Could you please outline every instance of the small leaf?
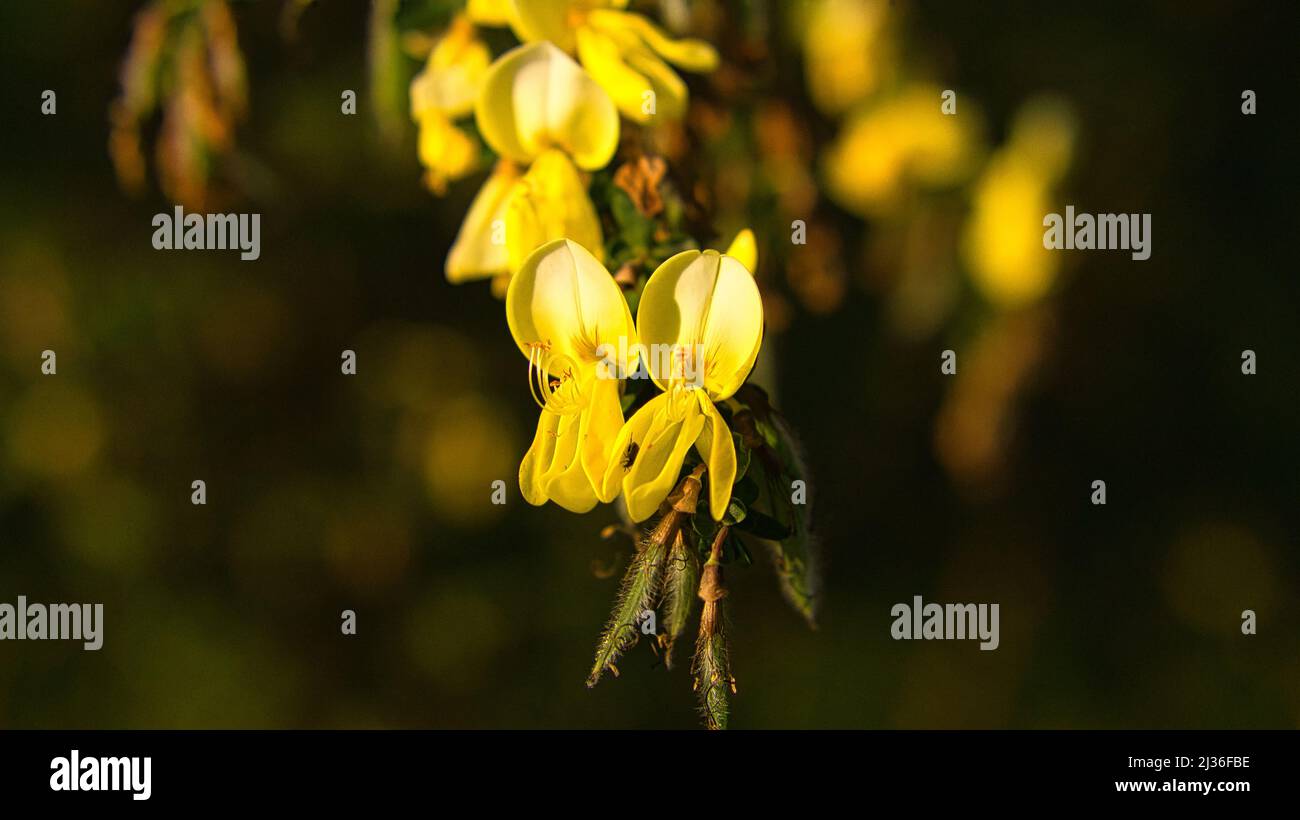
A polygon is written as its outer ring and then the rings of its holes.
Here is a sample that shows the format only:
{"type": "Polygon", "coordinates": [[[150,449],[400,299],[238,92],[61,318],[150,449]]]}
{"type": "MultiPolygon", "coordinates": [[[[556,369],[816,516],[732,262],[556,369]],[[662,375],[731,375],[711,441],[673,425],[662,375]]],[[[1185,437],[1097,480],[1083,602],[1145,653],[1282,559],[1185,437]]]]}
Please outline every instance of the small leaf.
{"type": "Polygon", "coordinates": [[[729,502],[727,510],[723,517],[722,524],[726,526],[734,526],[744,521],[747,515],[747,509],[745,504],[737,498],[732,497],[729,502]]]}
{"type": "Polygon", "coordinates": [[[791,536],[792,532],[791,528],[765,513],[755,510],[750,510],[740,524],[738,528],[757,537],[770,540],[781,541],[791,536]]]}

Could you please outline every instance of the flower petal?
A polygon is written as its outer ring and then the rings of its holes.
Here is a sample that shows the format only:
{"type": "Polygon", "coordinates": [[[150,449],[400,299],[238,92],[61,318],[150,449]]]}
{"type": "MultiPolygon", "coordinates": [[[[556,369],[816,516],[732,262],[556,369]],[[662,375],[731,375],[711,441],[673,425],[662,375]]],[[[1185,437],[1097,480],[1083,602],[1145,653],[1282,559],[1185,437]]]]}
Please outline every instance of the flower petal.
{"type": "Polygon", "coordinates": [[[574,48],[574,30],[571,24],[572,16],[577,4],[571,0],[514,0],[513,4],[515,13],[512,26],[520,40],[528,43],[542,41],[549,41],[565,51],[572,52],[574,48]]]}
{"type": "Polygon", "coordinates": [[[696,448],[707,465],[707,474],[710,508],[713,518],[720,521],[726,513],[737,471],[737,460],[731,432],[718,410],[700,391],[695,391],[706,421],[695,443],[696,448]]]}
{"type": "Polygon", "coordinates": [[[667,394],[661,393],[640,408],[622,427],[612,446],[600,494],[603,500],[607,499],[612,501],[622,489],[623,481],[634,462],[636,456],[645,444],[652,424],[664,407],[668,399],[667,394]]]}
{"type": "Polygon", "coordinates": [[[627,303],[620,289],[604,266],[585,248],[567,238],[544,244],[532,254],[512,279],[506,298],[507,317],[511,332],[521,351],[528,357],[536,343],[547,344],[552,357],[564,356],[582,369],[613,357],[626,367],[630,366],[636,339],[635,329],[627,303]]]}
{"type": "Polygon", "coordinates": [[[439,196],[445,192],[447,183],[473,173],[479,162],[479,146],[471,136],[456,126],[443,114],[432,109],[421,116],[419,129],[418,152],[420,161],[426,170],[426,181],[430,189],[439,196]]]}
{"type": "Polygon", "coordinates": [[[496,167],[472,202],[455,241],[449,251],[446,263],[446,276],[451,283],[458,283],[475,279],[489,278],[509,272],[507,248],[505,241],[505,219],[508,200],[518,179],[518,171],[513,164],[502,160],[496,167]]]}
{"type": "Polygon", "coordinates": [[[688,88],[669,66],[634,39],[630,42],[620,42],[616,32],[605,32],[592,27],[582,27],[577,31],[578,53],[583,65],[610,96],[621,113],[633,121],[644,124],[659,116],[671,120],[679,120],[687,109],[688,88]]]}
{"type": "Polygon", "coordinates": [[[587,424],[588,414],[585,409],[582,413],[572,413],[561,415],[556,434],[556,441],[551,464],[541,478],[547,497],[570,512],[584,513],[595,507],[597,500],[595,491],[583,468],[580,452],[584,429],[587,424]]]}
{"type": "Polygon", "coordinates": [[[668,412],[668,402],[658,410],[647,434],[647,441],[638,452],[633,466],[624,479],[624,493],[629,514],[634,522],[643,521],[653,515],[675,486],[686,454],[700,435],[707,419],[692,401],[682,417],[674,420],[668,412]]]}
{"type": "Polygon", "coordinates": [[[502,56],[489,70],[476,106],[476,116],[480,131],[489,145],[501,155],[522,163],[534,160],[548,147],[557,146],[564,149],[581,169],[592,170],[602,168],[610,161],[617,147],[619,135],[618,112],[606,92],[570,58],[550,42],[538,42],[519,47],[502,56]]]}
{"type": "Polygon", "coordinates": [[[516,272],[536,248],[552,240],[568,238],[588,249],[598,261],[602,261],[604,252],[600,223],[584,182],[568,156],[558,149],[550,149],[542,154],[533,164],[511,196],[506,210],[506,241],[510,268],[516,272]]]}
{"type": "Polygon", "coordinates": [[[509,26],[515,17],[514,0],[468,0],[466,11],[468,18],[479,25],[490,26],[509,26]]]}
{"type": "Polygon", "coordinates": [[[410,103],[412,116],[417,122],[427,111],[439,111],[451,119],[458,119],[471,113],[491,61],[491,54],[486,45],[476,37],[473,26],[464,18],[457,18],[444,36],[439,39],[431,51],[425,67],[412,81],[410,87],[410,103]]]}
{"type": "Polygon", "coordinates": [[[589,24],[595,27],[624,29],[635,34],[652,50],[670,62],[686,70],[698,73],[706,73],[717,69],[719,58],[716,50],[708,43],[698,39],[673,39],[648,19],[638,14],[618,11],[597,9],[592,11],[588,18],[589,24]]]}
{"type": "Polygon", "coordinates": [[[604,482],[611,462],[622,457],[615,448],[615,442],[625,424],[620,402],[619,381],[612,379],[598,378],[592,381],[590,404],[584,412],[588,417],[581,448],[581,457],[584,471],[601,502],[610,503],[617,495],[620,487],[616,484],[611,488],[604,482]]]}
{"type": "Polygon", "coordinates": [[[738,261],[752,274],[756,273],[758,258],[756,239],[752,230],[746,228],[739,232],[726,252],[725,256],[730,256],[738,261]]]}
{"type": "Polygon", "coordinates": [[[530,505],[541,506],[549,500],[542,478],[553,461],[556,443],[556,437],[561,415],[544,409],[539,416],[535,437],[532,444],[522,460],[519,473],[519,485],[523,497],[530,505]]]}
{"type": "MultiPolygon", "coordinates": [[[[686,251],[669,259],[655,271],[645,286],[638,308],[637,327],[643,345],[670,347],[691,357],[700,348],[704,362],[692,361],[696,367],[703,367],[702,384],[714,402],[731,396],[743,384],[757,357],[763,334],[763,306],[754,278],[739,261],[712,251],[686,251]]],[[[670,357],[652,352],[648,366],[655,381],[666,390],[670,379],[683,377],[678,354],[670,357]]]]}

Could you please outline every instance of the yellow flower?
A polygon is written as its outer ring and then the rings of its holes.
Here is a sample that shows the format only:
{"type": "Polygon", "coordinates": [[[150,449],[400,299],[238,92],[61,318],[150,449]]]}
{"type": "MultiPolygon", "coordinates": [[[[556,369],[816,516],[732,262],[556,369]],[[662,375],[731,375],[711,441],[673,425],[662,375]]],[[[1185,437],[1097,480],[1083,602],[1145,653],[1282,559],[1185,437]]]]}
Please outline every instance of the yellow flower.
{"type": "Polygon", "coordinates": [[[925,85],[907,87],[896,95],[855,114],[828,152],[825,167],[829,195],[845,208],[863,217],[874,217],[893,208],[911,184],[937,189],[958,183],[971,172],[980,154],[978,115],[967,102],[960,115],[944,115],[941,110],[941,89],[925,85]]]}
{"type": "Polygon", "coordinates": [[[579,244],[561,238],[536,249],[512,279],[506,297],[507,320],[514,340],[529,359],[530,381],[542,410],[535,438],[520,466],[520,489],[527,502],[538,506],[550,500],[573,512],[587,512],[599,501],[610,502],[618,493],[608,494],[600,490],[623,420],[617,374],[630,372],[636,358],[631,354],[610,351],[636,351],[635,328],[626,300],[607,269],[579,244]]]}
{"type": "Polygon", "coordinates": [[[708,467],[710,512],[717,521],[725,516],[737,467],[732,434],[714,404],[731,396],[742,386],[757,358],[763,335],[763,306],[752,273],[737,259],[711,251],[687,251],[669,259],[655,271],[645,286],[638,308],[637,334],[648,351],[646,367],[657,385],[665,391],[638,410],[620,431],[604,478],[603,495],[611,498],[622,488],[631,518],[640,522],[654,514],[676,483],[687,452],[694,446],[708,467]]]}
{"type": "Polygon", "coordinates": [[[419,126],[419,158],[426,171],[426,182],[435,193],[442,194],[448,182],[468,175],[478,168],[479,146],[472,137],[454,124],[455,120],[468,116],[471,112],[490,63],[490,51],[476,36],[473,25],[464,17],[457,17],[447,32],[433,47],[425,67],[412,81],[410,88],[411,117],[419,126]]]}
{"type": "Polygon", "coordinates": [[[581,169],[594,170],[604,167],[612,158],[618,146],[619,128],[617,111],[608,96],[579,65],[550,43],[542,42],[517,47],[500,58],[490,69],[476,104],[476,116],[480,131],[491,147],[501,155],[520,163],[532,162],[545,150],[553,147],[563,149],[581,169]]]}
{"type": "Polygon", "coordinates": [[[475,23],[485,26],[509,26],[514,18],[514,7],[513,0],[468,0],[466,11],[467,16],[475,23]]]}
{"type": "Polygon", "coordinates": [[[475,104],[477,124],[488,145],[504,158],[475,199],[447,258],[447,278],[454,283],[511,274],[542,243],[563,238],[573,239],[603,260],[603,240],[600,224],[578,169],[595,170],[607,165],[617,148],[619,133],[618,113],[607,95],[572,59],[547,42],[518,47],[500,58],[489,70],[475,104]],[[521,176],[517,167],[521,165],[532,166],[521,176]]]}
{"type": "Polygon", "coordinates": [[[504,160],[499,162],[472,202],[446,260],[446,277],[453,284],[501,275],[509,272],[509,251],[506,240],[506,217],[510,198],[520,177],[519,169],[511,162],[504,160]]]}
{"type": "Polygon", "coordinates": [[[803,36],[806,64],[805,72],[813,101],[823,112],[834,115],[843,113],[875,92],[894,60],[892,37],[886,36],[891,3],[881,0],[815,0],[803,36]]]}
{"type": "Polygon", "coordinates": [[[508,264],[511,270],[518,270],[534,249],[553,239],[567,238],[592,251],[598,261],[603,261],[603,240],[598,217],[586,191],[586,186],[570,159],[562,151],[550,149],[539,156],[515,189],[507,205],[506,226],[508,264]]]}
{"type": "Polygon", "coordinates": [[[977,287],[992,303],[1007,310],[1036,301],[1050,289],[1058,271],[1060,255],[1043,247],[1043,216],[1050,211],[1051,192],[1070,162],[1075,128],[1072,112],[1058,102],[1037,101],[1027,104],[1017,116],[1010,141],[992,157],[975,187],[971,218],[964,231],[961,250],[977,287]]]}
{"type": "Polygon", "coordinates": [[[621,112],[635,122],[646,123],[657,115],[677,120],[685,112],[688,94],[686,85],[668,63],[692,72],[710,72],[718,66],[718,54],[708,43],[693,39],[673,39],[643,16],[625,11],[627,0],[514,0],[515,18],[512,23],[517,35],[526,42],[549,41],[570,53],[577,53],[584,66],[613,99],[621,112]]]}
{"type": "Polygon", "coordinates": [[[739,261],[749,272],[753,273],[757,272],[758,253],[755,235],[751,229],[746,228],[737,234],[725,254],[739,261]]]}

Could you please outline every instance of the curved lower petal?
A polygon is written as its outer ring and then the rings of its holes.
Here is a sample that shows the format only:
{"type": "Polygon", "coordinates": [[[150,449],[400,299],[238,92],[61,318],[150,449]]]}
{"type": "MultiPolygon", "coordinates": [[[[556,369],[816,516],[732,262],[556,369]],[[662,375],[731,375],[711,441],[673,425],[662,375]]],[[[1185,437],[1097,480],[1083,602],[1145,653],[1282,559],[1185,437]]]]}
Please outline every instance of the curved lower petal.
{"type": "Polygon", "coordinates": [[[519,477],[519,485],[523,497],[529,504],[540,506],[546,503],[549,499],[543,477],[553,460],[557,438],[557,433],[561,417],[556,413],[543,410],[539,417],[535,437],[520,466],[519,477]]]}
{"type": "Polygon", "coordinates": [[[489,278],[509,272],[505,230],[506,205],[518,178],[518,171],[510,162],[499,162],[476,196],[467,213],[456,239],[449,252],[446,263],[446,276],[453,284],[475,279],[489,278]]]}
{"type": "Polygon", "coordinates": [[[535,161],[510,198],[506,214],[506,240],[509,266],[512,271],[518,271],[533,251],[549,241],[568,238],[590,251],[597,261],[603,261],[603,238],[599,219],[588,195],[586,185],[571,161],[562,151],[552,149],[545,152],[535,161]]]}
{"type": "Polygon", "coordinates": [[[705,73],[715,70],[719,62],[717,51],[707,42],[694,38],[673,39],[648,19],[638,14],[609,10],[594,10],[589,16],[589,21],[592,26],[615,27],[634,33],[651,49],[673,64],[692,72],[705,73]]]}
{"type": "Polygon", "coordinates": [[[581,458],[584,471],[599,500],[604,503],[610,503],[617,496],[619,488],[615,483],[612,494],[605,480],[610,463],[622,458],[615,448],[615,443],[625,425],[620,401],[619,382],[613,379],[595,378],[591,386],[591,397],[589,407],[584,411],[588,416],[581,447],[581,458]]]}
{"type": "Polygon", "coordinates": [[[659,116],[672,120],[680,119],[686,108],[688,92],[684,83],[666,64],[635,41],[620,43],[616,35],[590,27],[581,27],[577,33],[577,49],[582,64],[608,94],[623,115],[636,122],[644,124],[659,116]]]}
{"type": "Polygon", "coordinates": [[[695,443],[696,448],[707,465],[710,510],[714,519],[720,521],[726,513],[737,471],[737,463],[734,442],[727,424],[711,401],[701,391],[697,391],[700,407],[706,421],[695,443]]]}
{"type": "Polygon", "coordinates": [[[661,393],[638,410],[622,427],[613,443],[610,453],[610,459],[603,478],[600,496],[612,501],[622,489],[624,479],[631,468],[636,456],[645,445],[652,423],[662,410],[668,398],[666,394],[661,393]]]}
{"type": "Polygon", "coordinates": [[[580,456],[583,437],[590,413],[585,409],[580,413],[562,414],[556,433],[556,441],[551,465],[542,476],[547,497],[570,512],[584,513],[595,507],[597,500],[595,491],[583,468],[580,456]]]}
{"type": "Polygon", "coordinates": [[[624,492],[629,514],[633,521],[640,522],[652,516],[674,488],[686,455],[705,425],[705,418],[692,402],[680,419],[670,419],[666,407],[657,413],[648,435],[648,440],[638,453],[632,468],[624,478],[624,492]]]}

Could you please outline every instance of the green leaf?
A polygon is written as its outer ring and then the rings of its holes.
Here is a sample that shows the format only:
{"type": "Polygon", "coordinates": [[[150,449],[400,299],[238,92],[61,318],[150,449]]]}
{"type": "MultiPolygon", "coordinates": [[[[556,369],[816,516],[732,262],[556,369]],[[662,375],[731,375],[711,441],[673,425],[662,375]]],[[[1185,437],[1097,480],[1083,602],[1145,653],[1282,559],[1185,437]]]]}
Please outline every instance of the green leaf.
{"type": "Polygon", "coordinates": [[[791,536],[792,532],[790,528],[771,516],[757,510],[750,510],[738,527],[742,530],[760,538],[780,541],[791,536]]]}
{"type": "Polygon", "coordinates": [[[744,479],[740,481],[734,486],[732,497],[739,500],[746,505],[747,508],[753,506],[759,499],[761,493],[761,489],[757,480],[752,476],[747,475],[744,479]]]}
{"type": "Polygon", "coordinates": [[[733,432],[732,436],[736,454],[737,464],[735,480],[736,485],[744,478],[748,471],[752,455],[750,449],[744,445],[742,438],[738,434],[733,432]]]}

